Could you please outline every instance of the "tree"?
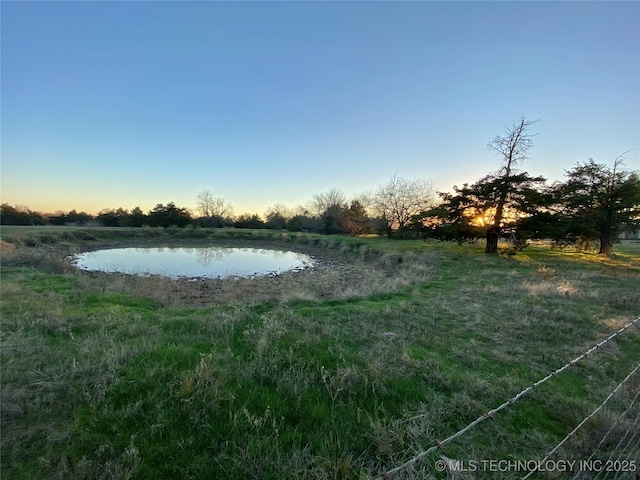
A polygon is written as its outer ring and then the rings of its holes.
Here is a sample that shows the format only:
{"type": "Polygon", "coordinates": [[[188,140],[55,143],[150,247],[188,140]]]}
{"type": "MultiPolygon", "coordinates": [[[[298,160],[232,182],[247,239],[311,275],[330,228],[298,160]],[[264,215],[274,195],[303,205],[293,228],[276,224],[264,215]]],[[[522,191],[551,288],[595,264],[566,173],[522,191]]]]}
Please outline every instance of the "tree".
{"type": "Polygon", "coordinates": [[[36,212],[32,211],[27,207],[21,206],[12,206],[6,203],[0,205],[0,224],[5,225],[42,225],[45,223],[42,215],[36,212]]]}
{"type": "Polygon", "coordinates": [[[289,231],[306,232],[315,231],[319,229],[319,222],[317,218],[311,216],[308,210],[300,209],[300,211],[295,214],[288,220],[287,224],[287,228],[289,231]]]}
{"type": "Polygon", "coordinates": [[[403,236],[413,217],[428,209],[432,205],[434,197],[434,189],[431,181],[423,178],[407,179],[394,174],[386,183],[378,187],[372,198],[372,206],[377,215],[385,221],[387,233],[390,237],[395,231],[403,236]]]}
{"type": "Polygon", "coordinates": [[[265,224],[258,214],[252,214],[246,213],[239,216],[236,220],[234,224],[235,228],[259,229],[265,227],[265,224]]]}
{"type": "Polygon", "coordinates": [[[291,216],[290,210],[284,204],[280,203],[276,203],[276,204],[268,208],[265,215],[266,221],[266,228],[278,230],[285,229],[288,221],[291,216]]]}
{"type": "Polygon", "coordinates": [[[115,227],[121,227],[130,226],[130,219],[129,212],[121,207],[116,210],[110,209],[105,209],[98,213],[96,220],[104,226],[115,227]]]}
{"type": "Polygon", "coordinates": [[[640,228],[640,178],[637,172],[620,170],[624,154],[615,159],[613,168],[597,163],[592,159],[582,164],[578,163],[572,170],[566,172],[567,181],[556,186],[557,192],[562,203],[563,214],[567,221],[569,233],[598,239],[600,243],[599,254],[610,256],[613,251],[613,245],[623,231],[640,228]]]}
{"type": "Polygon", "coordinates": [[[448,240],[455,239],[460,240],[484,234],[486,240],[485,253],[498,254],[498,241],[501,235],[523,233],[524,229],[540,227],[544,219],[539,215],[549,213],[545,208],[549,205],[549,195],[542,190],[546,180],[542,177],[532,177],[527,173],[518,171],[517,166],[528,157],[529,150],[533,147],[532,136],[527,129],[537,121],[528,121],[522,116],[520,121],[507,128],[504,136],[497,136],[488,144],[488,148],[502,156],[502,165],[497,172],[487,175],[471,185],[465,183],[461,189],[454,185],[454,193],[439,193],[443,200],[439,206],[414,217],[414,225],[418,226],[425,237],[434,237],[448,240]],[[526,220],[536,217],[536,222],[526,220]]]}
{"type": "Polygon", "coordinates": [[[497,136],[488,144],[488,148],[502,157],[502,166],[494,178],[486,177],[496,190],[495,212],[492,216],[492,220],[486,230],[486,242],[485,253],[498,253],[498,242],[503,226],[505,207],[510,196],[518,186],[518,176],[514,175],[517,165],[528,158],[529,151],[533,146],[532,135],[528,133],[529,127],[538,121],[527,121],[523,115],[519,122],[513,124],[511,128],[507,128],[504,136],[497,136]]]}
{"type": "Polygon", "coordinates": [[[170,227],[171,226],[183,227],[191,223],[191,215],[187,208],[179,208],[172,202],[166,205],[158,204],[149,212],[147,216],[150,226],[170,227]]]}
{"type": "Polygon", "coordinates": [[[346,215],[347,203],[346,195],[341,191],[335,188],[323,193],[313,195],[311,203],[311,210],[315,215],[319,222],[317,227],[320,233],[331,234],[346,233],[347,229],[346,225],[347,221],[346,215]]]}
{"type": "Polygon", "coordinates": [[[349,232],[347,224],[348,220],[348,209],[346,204],[335,203],[327,207],[327,209],[320,215],[319,220],[320,232],[326,234],[340,234],[349,232]]]}
{"type": "Polygon", "coordinates": [[[347,233],[354,236],[360,235],[366,233],[368,230],[370,220],[367,214],[365,207],[360,200],[354,198],[351,202],[346,212],[346,225],[347,233]]]}
{"type": "Polygon", "coordinates": [[[323,215],[329,209],[336,206],[343,206],[347,201],[347,197],[340,189],[333,188],[326,192],[318,194],[313,194],[311,202],[310,209],[313,214],[319,217],[323,215]]]}
{"type": "Polygon", "coordinates": [[[119,223],[119,219],[117,214],[115,210],[111,209],[105,209],[97,213],[96,219],[102,226],[109,227],[116,227],[120,226],[119,223]]]}
{"type": "Polygon", "coordinates": [[[527,172],[507,176],[501,175],[487,175],[472,185],[464,184],[461,188],[454,186],[455,193],[441,193],[443,204],[417,217],[423,226],[423,236],[434,237],[443,240],[456,240],[461,241],[480,236],[484,234],[487,240],[486,253],[497,253],[497,236],[493,246],[494,236],[498,231],[498,235],[506,233],[516,235],[519,231],[522,221],[539,214],[539,208],[546,203],[546,198],[540,190],[546,179],[539,177],[531,177],[527,172]]]}
{"type": "MultiPolygon", "coordinates": [[[[413,217],[412,222],[412,229],[420,234],[423,239],[434,238],[443,241],[456,241],[461,244],[466,241],[473,241],[484,234],[481,226],[474,223],[471,215],[466,216],[451,203],[443,203],[431,209],[413,217]]],[[[451,194],[439,193],[445,199],[450,198],[451,194]]]]}
{"type": "Polygon", "coordinates": [[[82,226],[95,218],[90,214],[83,211],[78,212],[74,209],[66,214],[65,219],[65,224],[67,225],[82,226]]]}
{"type": "Polygon", "coordinates": [[[203,225],[212,227],[217,226],[223,226],[224,224],[233,213],[233,206],[222,197],[214,197],[211,191],[206,190],[198,193],[197,209],[200,214],[203,225]]]}
{"type": "Polygon", "coordinates": [[[67,220],[67,215],[62,211],[56,211],[53,215],[49,215],[49,222],[51,225],[62,226],[66,224],[67,220]]]}
{"type": "Polygon", "coordinates": [[[129,225],[133,227],[142,227],[148,219],[139,206],[135,206],[137,207],[133,208],[129,215],[129,225]]]}

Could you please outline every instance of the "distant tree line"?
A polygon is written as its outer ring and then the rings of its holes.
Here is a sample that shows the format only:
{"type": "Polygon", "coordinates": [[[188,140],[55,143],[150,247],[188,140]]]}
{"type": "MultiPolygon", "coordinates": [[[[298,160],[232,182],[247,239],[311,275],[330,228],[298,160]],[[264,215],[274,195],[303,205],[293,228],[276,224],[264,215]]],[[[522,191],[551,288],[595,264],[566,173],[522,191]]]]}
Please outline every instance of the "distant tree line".
{"type": "Polygon", "coordinates": [[[31,210],[27,207],[16,206],[12,206],[4,202],[0,207],[0,225],[17,225],[21,226],[36,225],[44,225],[48,224],[49,219],[41,214],[31,210]]]}
{"type": "Polygon", "coordinates": [[[103,210],[96,215],[75,211],[45,215],[21,206],[0,205],[0,225],[100,225],[108,227],[183,227],[269,229],[328,234],[346,234],[351,235],[376,234],[394,238],[417,238],[464,242],[484,238],[486,253],[498,253],[498,239],[509,239],[514,249],[523,248],[530,239],[552,239],[559,245],[598,240],[601,254],[610,255],[614,244],[623,232],[640,230],[640,179],[637,172],[622,169],[624,154],[615,159],[612,167],[590,159],[566,171],[566,181],[547,185],[545,177],[531,175],[519,169],[533,145],[530,128],[535,122],[522,118],[488,144],[488,148],[500,156],[500,168],[473,183],[453,187],[453,192],[435,192],[432,182],[422,178],[409,179],[394,175],[372,192],[349,199],[341,190],[333,189],[313,196],[307,205],[291,209],[279,203],[268,208],[263,217],[256,213],[244,213],[234,217],[232,205],[225,199],[206,190],[198,194],[196,212],[176,206],[174,202],[159,204],[145,214],[138,206],[130,211],[122,208],[103,210]]]}
{"type": "Polygon", "coordinates": [[[409,236],[409,220],[433,203],[435,193],[430,181],[419,179],[410,180],[394,175],[374,193],[350,199],[342,192],[337,189],[314,195],[308,204],[292,209],[280,203],[270,206],[262,217],[256,213],[245,213],[234,217],[232,205],[222,197],[215,197],[209,190],[198,193],[196,212],[178,206],[173,202],[157,205],[145,214],[139,206],[129,211],[123,208],[101,210],[96,216],[75,210],[48,215],[35,212],[25,207],[16,207],[6,204],[0,205],[0,224],[5,225],[52,225],[126,227],[184,227],[189,226],[207,228],[229,227],[255,229],[260,228],[314,233],[359,235],[372,233],[400,237],[409,236]]]}

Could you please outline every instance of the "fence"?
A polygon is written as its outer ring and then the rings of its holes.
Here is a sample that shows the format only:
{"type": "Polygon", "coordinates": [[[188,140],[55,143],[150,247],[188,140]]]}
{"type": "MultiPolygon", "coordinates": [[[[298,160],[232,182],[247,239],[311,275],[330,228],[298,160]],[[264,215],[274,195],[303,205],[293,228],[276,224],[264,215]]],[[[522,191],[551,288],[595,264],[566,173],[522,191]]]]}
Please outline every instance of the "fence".
{"type": "MultiPolygon", "coordinates": [[[[445,446],[464,434],[485,420],[492,417],[500,411],[515,403],[523,397],[539,386],[582,360],[640,321],[640,316],[633,320],[582,354],[556,370],[523,390],[497,407],[485,413],[462,429],[447,438],[443,440],[435,440],[434,445],[414,457],[401,465],[383,473],[381,477],[376,478],[376,480],[385,480],[390,479],[400,472],[412,466],[430,454],[438,450],[443,450],[445,446]]],[[[568,437],[571,437],[577,429],[602,408],[605,403],[619,390],[640,367],[640,364],[627,377],[610,395],[603,403],[600,407],[584,420],[568,437]]],[[[547,455],[548,457],[557,450],[564,441],[547,455]]],[[[635,433],[631,438],[630,442],[636,437],[635,433]]],[[[526,476],[528,477],[535,472],[531,472],[526,476]]]]}
{"type": "MultiPolygon", "coordinates": [[[[582,476],[598,479],[606,475],[615,478],[628,473],[635,477],[635,473],[640,466],[635,463],[635,459],[639,452],[640,445],[633,444],[640,431],[640,408],[635,408],[640,394],[640,381],[633,377],[640,369],[639,363],[595,410],[588,415],[536,465],[543,466],[564,446],[574,439],[585,425],[604,409],[607,404],[618,395],[621,403],[625,404],[625,393],[629,393],[630,402],[623,412],[616,417],[591,454],[588,459],[580,462],[574,470],[578,471],[572,479],[578,479],[582,476]],[[607,448],[603,449],[608,440],[611,444],[607,448]],[[615,437],[619,437],[618,443],[614,441],[615,437]],[[612,434],[618,429],[617,436],[612,434]]],[[[575,455],[575,449],[567,448],[562,456],[575,455]]],[[[527,479],[534,475],[538,469],[534,469],[522,478],[527,479]]],[[[578,444],[584,443],[580,440],[578,444]]]]}

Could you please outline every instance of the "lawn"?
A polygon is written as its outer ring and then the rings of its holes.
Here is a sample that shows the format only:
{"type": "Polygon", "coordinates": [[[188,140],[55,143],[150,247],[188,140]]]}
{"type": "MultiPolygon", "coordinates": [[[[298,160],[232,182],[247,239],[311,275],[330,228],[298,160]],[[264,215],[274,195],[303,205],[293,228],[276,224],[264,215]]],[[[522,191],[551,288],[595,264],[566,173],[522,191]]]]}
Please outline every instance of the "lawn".
{"type": "MultiPolygon", "coordinates": [[[[407,461],[581,354],[640,315],[640,243],[616,244],[614,258],[602,258],[591,252],[552,250],[547,244],[532,245],[514,256],[484,255],[482,244],[457,244],[222,229],[136,229],[3,227],[1,295],[2,345],[2,479],[164,478],[373,479],[407,461]],[[143,279],[76,271],[65,257],[71,253],[106,245],[227,245],[253,243],[310,252],[326,260],[324,270],[268,280],[211,283],[192,296],[186,285],[163,279],[143,279]]],[[[468,462],[487,460],[540,460],[608,396],[640,361],[640,321],[587,357],[438,451],[401,472],[394,478],[449,478],[436,467],[442,457],[468,462]]],[[[553,458],[585,460],[593,453],[603,459],[631,427],[625,416],[616,426],[612,421],[631,404],[627,397],[640,389],[640,373],[625,384],[624,392],[590,421],[553,458]],[[610,426],[613,446],[597,446],[610,426]]],[[[458,472],[456,478],[496,478],[495,471],[458,472]]],[[[503,471],[499,478],[522,478],[523,472],[503,471]]],[[[637,452],[622,458],[638,463],[637,452]]]]}

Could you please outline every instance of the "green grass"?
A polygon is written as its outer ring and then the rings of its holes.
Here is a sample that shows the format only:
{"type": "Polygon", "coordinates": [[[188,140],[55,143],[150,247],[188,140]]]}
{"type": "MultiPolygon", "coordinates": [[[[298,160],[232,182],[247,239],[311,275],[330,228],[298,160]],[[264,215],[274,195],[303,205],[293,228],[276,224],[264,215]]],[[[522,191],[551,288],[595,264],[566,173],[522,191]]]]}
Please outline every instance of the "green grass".
{"type": "MultiPolygon", "coordinates": [[[[2,478],[137,478],[292,478],[297,479],[372,478],[406,461],[588,349],[640,313],[640,246],[636,242],[617,245],[615,258],[605,260],[592,253],[551,251],[547,245],[533,245],[514,257],[486,256],[480,244],[462,245],[323,236],[263,231],[210,230],[2,228],[3,247],[1,292],[2,296],[2,478]],[[259,283],[239,285],[242,295],[219,294],[203,304],[167,282],[147,284],[114,276],[92,276],[69,268],[63,257],[69,252],[109,244],[168,242],[261,242],[312,250],[340,267],[317,275],[284,280],[282,289],[259,283]]],[[[541,459],[611,392],[640,360],[640,329],[636,327],[507,409],[450,444],[443,454],[456,459],[541,459]]],[[[433,469],[435,455],[402,474],[400,478],[447,478],[433,469]]],[[[603,425],[594,423],[581,437],[581,456],[603,425]]],[[[490,473],[476,472],[475,478],[493,478],[490,473]]]]}

